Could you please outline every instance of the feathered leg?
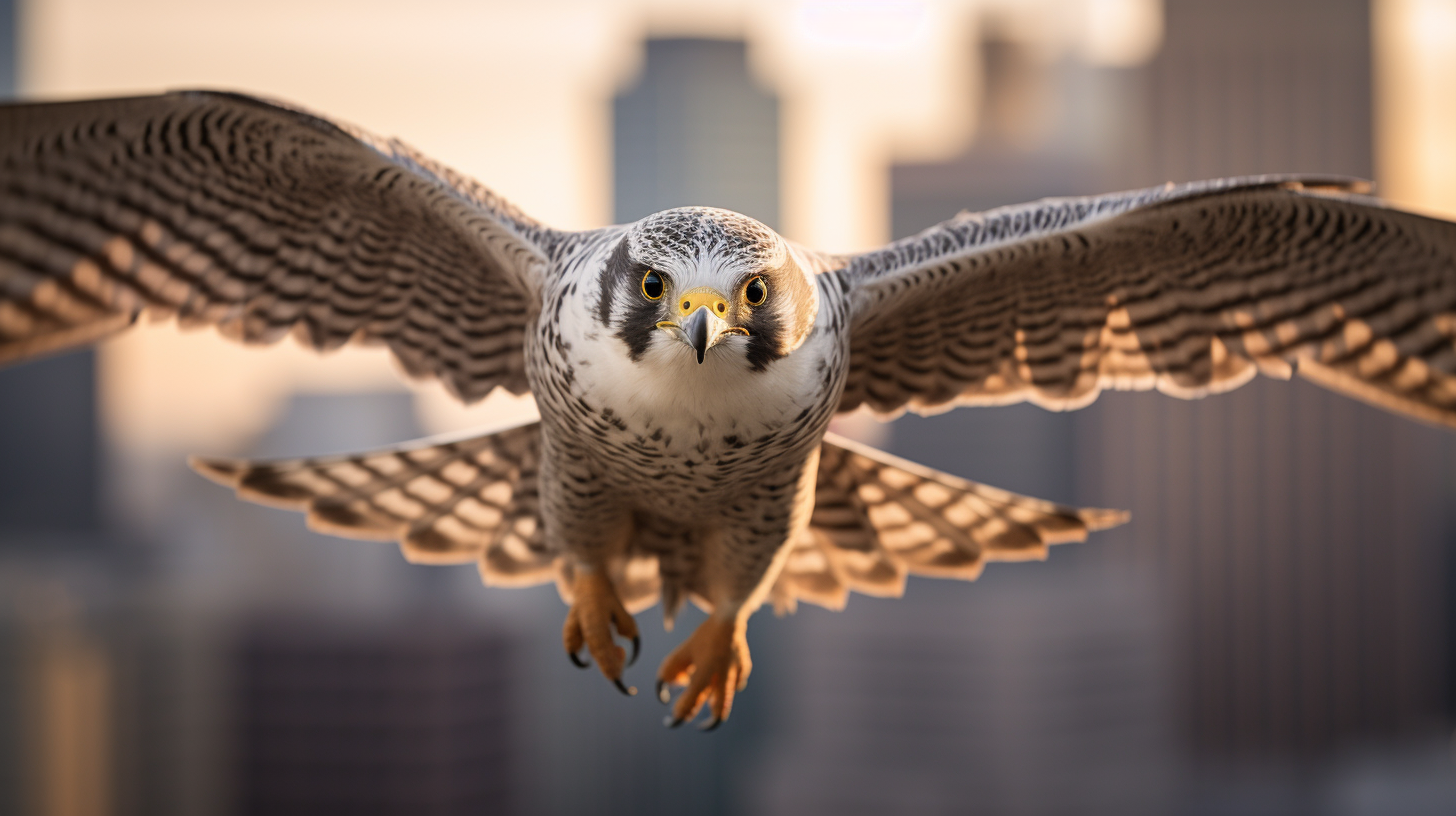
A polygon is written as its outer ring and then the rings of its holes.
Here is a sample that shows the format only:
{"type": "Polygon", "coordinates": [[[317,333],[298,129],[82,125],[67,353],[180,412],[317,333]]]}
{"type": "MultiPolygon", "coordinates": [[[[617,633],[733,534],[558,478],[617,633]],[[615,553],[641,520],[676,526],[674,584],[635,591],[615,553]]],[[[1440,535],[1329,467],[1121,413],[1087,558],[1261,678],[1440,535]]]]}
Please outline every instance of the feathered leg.
{"type": "Polygon", "coordinates": [[[752,667],[746,637],[746,620],[762,604],[781,571],[792,541],[807,529],[812,510],[819,451],[816,447],[797,468],[745,487],[742,506],[759,508],[758,512],[727,519],[727,523],[705,532],[701,539],[705,565],[704,594],[712,610],[708,619],[662,663],[658,673],[657,695],[665,703],[671,703],[668,685],[686,686],[674,705],[667,725],[674,727],[694,718],[706,704],[711,715],[705,731],[715,728],[730,715],[734,695],[744,688],[752,667]]]}

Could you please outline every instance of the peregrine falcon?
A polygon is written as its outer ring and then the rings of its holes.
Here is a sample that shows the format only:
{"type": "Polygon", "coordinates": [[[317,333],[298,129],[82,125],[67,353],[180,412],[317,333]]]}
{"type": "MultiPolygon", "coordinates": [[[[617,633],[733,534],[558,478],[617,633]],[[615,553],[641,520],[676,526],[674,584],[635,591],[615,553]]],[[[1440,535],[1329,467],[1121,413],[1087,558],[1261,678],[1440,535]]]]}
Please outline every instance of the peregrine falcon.
{"type": "Polygon", "coordinates": [[[1085,406],[1103,389],[1154,389],[1187,399],[1236,388],[1258,373],[1286,379],[1295,375],[1426,421],[1456,426],[1456,225],[1389,208],[1350,178],[1280,176],[1228,179],[963,213],[922,233],[858,255],[811,252],[746,216],[705,206],[670,209],[631,223],[574,233],[547,228],[478,184],[405,146],[285,105],[227,93],[179,92],[154,97],[0,106],[0,362],[73,346],[123,330],[145,311],[258,345],[290,335],[319,351],[357,342],[387,345],[409,376],[436,378],[467,403],[501,388],[536,398],[540,421],[355,455],[265,462],[194,459],[194,468],[251,500],[305,510],[311,527],[344,536],[397,540],[410,562],[477,563],[486,584],[518,586],[554,581],[567,604],[564,650],[581,666],[583,650],[619,689],[639,641],[633,614],[661,600],[669,624],[687,598],[710,614],[657,670],[658,696],[672,706],[669,723],[724,721],[751,671],[745,621],[765,602],[786,613],[801,600],[840,609],[850,591],[897,597],[911,575],[975,579],[987,561],[1045,558],[1047,548],[1126,521],[1124,512],[1059,506],[938,473],[826,432],[834,415],[863,407],[881,416],[1028,401],[1057,411],[1085,406]]]}

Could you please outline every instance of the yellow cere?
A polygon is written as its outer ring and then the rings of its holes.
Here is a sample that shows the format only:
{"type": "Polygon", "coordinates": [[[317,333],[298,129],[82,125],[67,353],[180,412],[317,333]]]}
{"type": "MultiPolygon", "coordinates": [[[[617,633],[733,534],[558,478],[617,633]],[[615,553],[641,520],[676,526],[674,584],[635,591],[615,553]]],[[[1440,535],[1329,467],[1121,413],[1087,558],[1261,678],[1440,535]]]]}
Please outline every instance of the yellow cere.
{"type": "Polygon", "coordinates": [[[680,294],[678,301],[678,309],[681,316],[691,315],[699,308],[705,306],[714,314],[720,317],[726,318],[728,309],[728,302],[725,296],[716,290],[707,287],[703,287],[680,294]]]}

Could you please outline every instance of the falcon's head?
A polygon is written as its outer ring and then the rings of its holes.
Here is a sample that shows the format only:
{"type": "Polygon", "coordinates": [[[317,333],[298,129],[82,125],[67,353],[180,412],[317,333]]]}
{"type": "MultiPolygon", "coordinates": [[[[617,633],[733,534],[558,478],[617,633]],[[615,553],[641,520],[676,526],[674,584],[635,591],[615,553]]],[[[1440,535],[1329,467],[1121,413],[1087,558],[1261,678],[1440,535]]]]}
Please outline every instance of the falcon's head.
{"type": "Polygon", "coordinates": [[[741,214],[714,208],[692,207],[662,211],[635,223],[618,245],[602,272],[599,319],[624,341],[634,362],[655,348],[693,356],[699,364],[716,355],[737,355],[757,372],[797,348],[809,334],[818,308],[813,277],[797,264],[787,243],[770,228],[741,214]]]}

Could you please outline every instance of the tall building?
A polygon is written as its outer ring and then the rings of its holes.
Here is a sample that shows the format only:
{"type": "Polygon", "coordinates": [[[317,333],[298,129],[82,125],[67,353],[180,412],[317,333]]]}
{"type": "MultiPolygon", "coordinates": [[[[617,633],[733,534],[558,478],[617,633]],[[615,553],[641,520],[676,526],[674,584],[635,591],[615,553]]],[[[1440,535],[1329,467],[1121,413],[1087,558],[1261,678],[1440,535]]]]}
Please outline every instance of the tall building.
{"type": "Polygon", "coordinates": [[[741,212],[777,228],[779,215],[778,102],[750,76],[744,41],[677,38],[647,40],[643,71],[637,82],[616,97],[613,104],[614,221],[621,224],[667,208],[682,206],[714,206],[741,212]]]}
{"type": "MultiPolygon", "coordinates": [[[[1049,564],[991,564],[976,583],[911,579],[902,599],[888,601],[852,595],[845,610],[834,614],[803,608],[787,634],[794,655],[773,750],[763,764],[762,813],[1165,814],[1173,808],[1180,772],[1172,721],[1172,653],[1155,575],[1130,563],[1096,563],[1094,550],[1055,548],[1049,564]]],[[[1125,103],[1125,78],[1071,60],[1048,61],[990,25],[982,48],[984,87],[976,145],[954,161],[891,168],[892,216],[896,237],[931,226],[963,209],[979,210],[1049,195],[1091,193],[1104,189],[1113,170],[1100,151],[1122,142],[1120,131],[1104,129],[1115,117],[1090,117],[1091,107],[1068,107],[1066,97],[1090,98],[1107,107],[1125,103]]],[[[1036,496],[1071,502],[1079,488],[1070,457],[1078,442],[1073,417],[1024,406],[964,409],[930,418],[906,416],[893,424],[888,447],[896,454],[955,474],[1036,496]]]]}
{"type": "MultiPolygon", "coordinates": [[[[1448,640],[1443,599],[1451,590],[1444,570],[1451,537],[1451,477],[1456,445],[1450,434],[1299,382],[1278,383],[1260,379],[1233,394],[1191,403],[1150,395],[1112,395],[1078,426],[1080,497],[1133,507],[1135,523],[1108,536],[1109,555],[1157,565],[1173,594],[1179,633],[1181,724],[1185,739],[1196,752],[1217,757],[1269,754],[1314,759],[1348,745],[1438,731],[1446,717],[1448,640]]],[[[1372,177],[1371,30],[1368,0],[1298,0],[1218,2],[1168,0],[1165,45],[1146,71],[1146,162],[1136,170],[1138,182],[1272,172],[1310,172],[1372,177]]]]}
{"type": "MultiPolygon", "coordinates": [[[[900,420],[894,428],[895,451],[962,475],[1059,500],[1131,509],[1132,523],[1051,555],[1070,569],[1118,565],[1156,578],[1154,613],[1167,622],[1172,735],[1191,774],[1183,804],[1199,812],[1233,812],[1282,799],[1297,811],[1323,796],[1308,779],[1348,750],[1439,738],[1450,728],[1452,494],[1456,447],[1453,435],[1299,382],[1258,380],[1232,393],[1190,403],[1151,393],[1106,393],[1088,409],[1062,416],[1027,406],[956,411],[944,417],[900,420]],[[1219,768],[1250,771],[1235,782],[1199,783],[1219,768]]],[[[1369,0],[1166,0],[1163,48],[1150,64],[1134,69],[1091,68],[1069,61],[1022,65],[993,40],[988,49],[987,131],[965,156],[945,164],[896,167],[892,177],[897,235],[920,229],[955,212],[943,202],[961,185],[965,208],[977,209],[1055,194],[1080,194],[1184,180],[1274,171],[1372,176],[1371,34],[1369,0]],[[995,100],[1035,71],[1057,107],[1039,139],[1008,138],[995,100]],[[1115,107],[1094,118],[1069,90],[1090,88],[1115,107]]]]}

